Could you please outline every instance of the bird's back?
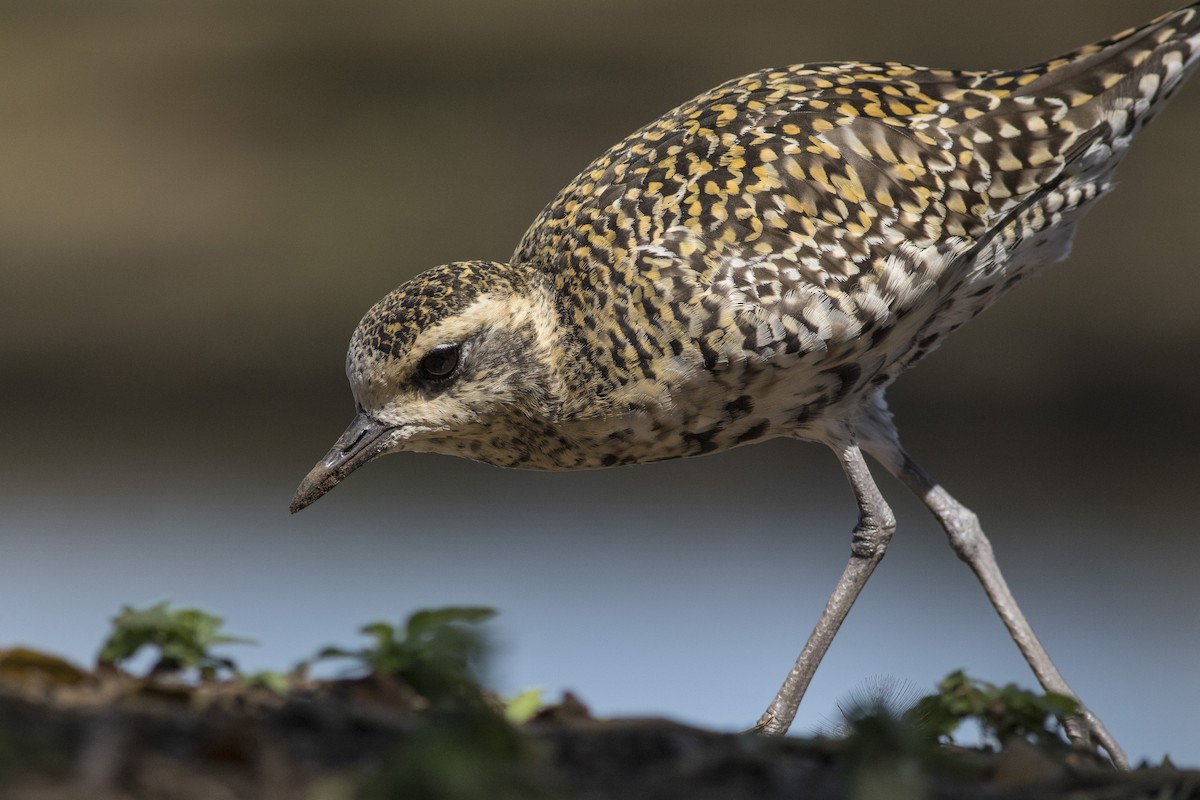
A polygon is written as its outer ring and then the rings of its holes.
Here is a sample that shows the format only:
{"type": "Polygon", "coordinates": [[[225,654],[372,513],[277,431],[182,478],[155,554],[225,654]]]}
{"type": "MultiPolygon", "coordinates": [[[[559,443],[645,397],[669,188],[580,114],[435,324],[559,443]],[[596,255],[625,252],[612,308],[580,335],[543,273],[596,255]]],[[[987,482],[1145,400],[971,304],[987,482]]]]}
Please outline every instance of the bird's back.
{"type": "MultiPolygon", "coordinates": [[[[723,391],[739,381],[770,383],[746,389],[777,397],[765,427],[756,423],[757,436],[799,431],[820,424],[821,409],[859,400],[892,379],[1020,279],[1066,255],[1079,216],[1109,188],[1112,172],[1132,138],[1195,67],[1200,56],[1200,3],[1026,70],[979,72],[933,70],[896,64],[829,63],[761,71],[719,86],[646,125],[593,162],[540,215],[517,248],[513,262],[532,265],[552,277],[567,319],[578,331],[595,380],[612,397],[644,395],[648,384],[662,385],[662,370],[723,391]],[[777,429],[790,414],[798,430],[777,429]]],[[[718,449],[729,441],[697,445],[718,449]]]]}

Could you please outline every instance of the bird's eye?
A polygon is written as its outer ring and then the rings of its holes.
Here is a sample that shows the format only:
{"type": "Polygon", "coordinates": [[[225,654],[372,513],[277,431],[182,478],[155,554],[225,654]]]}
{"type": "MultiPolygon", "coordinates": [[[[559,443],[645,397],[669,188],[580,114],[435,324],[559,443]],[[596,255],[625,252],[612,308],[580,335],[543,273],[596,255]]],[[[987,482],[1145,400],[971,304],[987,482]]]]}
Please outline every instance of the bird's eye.
{"type": "Polygon", "coordinates": [[[445,344],[436,346],[423,357],[420,363],[420,373],[425,380],[438,381],[448,378],[458,366],[459,360],[459,344],[445,344]]]}

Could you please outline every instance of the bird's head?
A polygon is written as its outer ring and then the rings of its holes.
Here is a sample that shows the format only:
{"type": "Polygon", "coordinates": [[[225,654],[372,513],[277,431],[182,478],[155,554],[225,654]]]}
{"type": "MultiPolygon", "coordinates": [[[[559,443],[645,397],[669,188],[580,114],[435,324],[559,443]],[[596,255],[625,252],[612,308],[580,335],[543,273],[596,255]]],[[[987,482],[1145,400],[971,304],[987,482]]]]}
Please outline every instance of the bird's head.
{"type": "Polygon", "coordinates": [[[528,268],[492,262],[461,262],[428,270],[391,292],[367,312],[351,338],[345,366],[358,413],[341,437],[301,483],[290,506],[293,513],[307,507],[360,466],[384,454],[403,451],[443,452],[489,461],[488,440],[506,425],[520,427],[526,420],[552,418],[563,389],[554,358],[558,344],[558,318],[551,290],[543,277],[528,268]]]}

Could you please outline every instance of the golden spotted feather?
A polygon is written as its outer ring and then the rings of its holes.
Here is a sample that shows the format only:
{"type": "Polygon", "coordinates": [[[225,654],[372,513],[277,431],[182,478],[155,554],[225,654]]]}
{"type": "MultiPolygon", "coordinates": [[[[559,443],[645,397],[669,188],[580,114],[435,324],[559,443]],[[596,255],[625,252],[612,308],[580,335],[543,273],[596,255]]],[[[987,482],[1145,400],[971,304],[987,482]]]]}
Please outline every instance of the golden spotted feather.
{"type": "Polygon", "coordinates": [[[510,263],[470,262],[436,267],[398,288],[367,313],[352,339],[346,366],[361,414],[391,431],[371,444],[369,457],[402,449],[448,452],[499,465],[544,469],[593,467],[702,454],[777,435],[824,441],[840,439],[889,382],[1015,283],[1067,254],[1078,219],[1110,186],[1113,172],[1134,136],[1196,67],[1200,53],[1200,3],[1027,70],[976,72],[936,70],[891,63],[810,64],[761,71],[719,86],[645,126],[602,155],[551,202],[524,236],[510,263]],[[429,371],[430,358],[453,371],[446,379],[429,371]]]}
{"type": "Polygon", "coordinates": [[[755,356],[774,364],[810,359],[814,392],[786,410],[803,423],[819,416],[820,406],[886,383],[1018,280],[1065,256],[1080,213],[1110,187],[1111,175],[1132,138],[1196,65],[1198,14],[1194,6],[1034,67],[1013,71],[962,72],[884,63],[809,64],[755,73],[719,86],[637,131],[596,160],[547,207],[522,239],[513,262],[532,265],[550,274],[599,371],[590,385],[618,395],[621,383],[649,376],[664,357],[699,348],[705,371],[721,370],[755,356]],[[842,370],[835,386],[823,387],[817,371],[842,370]]]}
{"type": "MultiPolygon", "coordinates": [[[[974,514],[956,502],[903,451],[881,394],[892,380],[1012,285],[1066,255],[1080,217],[1106,190],[1132,139],[1200,63],[1199,1],[1144,26],[1037,66],[1017,71],[958,72],[884,63],[811,64],[759,72],[714,88],[633,134],[596,160],[545,209],[521,241],[510,263],[466,262],[430,269],[392,292],[367,313],[353,335],[346,365],[358,412],[348,430],[298,487],[291,509],[304,508],[372,458],[399,450],[450,453],[498,465],[542,469],[576,469],[699,455],[778,435],[824,442],[836,450],[860,508],[848,565],[804,649],[758,727],[767,732],[786,732],[817,664],[887,545],[895,520],[862,458],[867,451],[917,494],[941,521],[957,554],[969,563],[1045,689],[1074,698],[1014,601],[974,514]]],[[[1119,766],[1127,760],[1099,720],[1083,707],[1063,724],[1077,744],[1094,738],[1119,766]]]]}

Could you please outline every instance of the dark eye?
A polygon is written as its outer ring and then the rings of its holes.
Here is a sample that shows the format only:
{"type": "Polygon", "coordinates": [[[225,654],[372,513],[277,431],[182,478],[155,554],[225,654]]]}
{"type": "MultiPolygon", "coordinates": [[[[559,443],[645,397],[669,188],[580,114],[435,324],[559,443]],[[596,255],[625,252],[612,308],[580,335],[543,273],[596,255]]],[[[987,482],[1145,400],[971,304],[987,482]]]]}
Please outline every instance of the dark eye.
{"type": "Polygon", "coordinates": [[[457,367],[459,362],[459,346],[455,344],[446,344],[436,346],[423,357],[420,363],[420,372],[423,379],[434,381],[444,380],[449,377],[457,367]]]}

